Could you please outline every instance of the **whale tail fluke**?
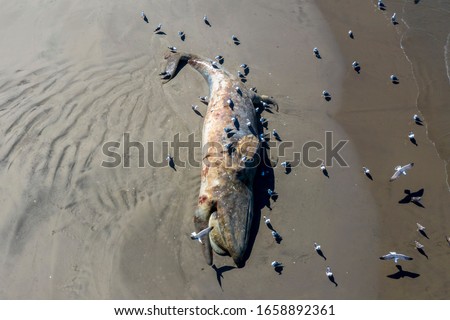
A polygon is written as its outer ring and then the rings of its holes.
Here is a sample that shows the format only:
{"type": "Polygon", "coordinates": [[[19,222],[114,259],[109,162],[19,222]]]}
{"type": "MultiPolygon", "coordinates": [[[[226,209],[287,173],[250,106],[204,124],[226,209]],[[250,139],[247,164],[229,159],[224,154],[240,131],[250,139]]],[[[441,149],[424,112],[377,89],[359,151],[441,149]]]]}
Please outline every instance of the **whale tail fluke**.
{"type": "Polygon", "coordinates": [[[164,58],[167,62],[165,69],[160,73],[161,79],[165,83],[169,82],[169,81],[175,77],[178,72],[186,63],[190,56],[190,55],[185,53],[179,52],[173,52],[169,51],[165,53],[164,58]]]}

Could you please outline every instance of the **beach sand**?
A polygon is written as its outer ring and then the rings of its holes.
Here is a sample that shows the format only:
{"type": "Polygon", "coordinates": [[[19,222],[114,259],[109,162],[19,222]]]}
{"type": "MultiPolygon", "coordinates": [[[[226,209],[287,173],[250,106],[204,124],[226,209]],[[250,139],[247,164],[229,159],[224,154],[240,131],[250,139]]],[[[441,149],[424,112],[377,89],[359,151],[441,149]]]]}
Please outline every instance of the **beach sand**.
{"type": "MultiPolygon", "coordinates": [[[[371,1],[316,1],[292,1],[255,3],[235,1],[123,1],[115,3],[99,0],[81,4],[69,1],[26,1],[18,3],[2,1],[0,36],[5,39],[0,49],[0,127],[3,137],[0,147],[0,298],[8,299],[448,299],[450,250],[443,235],[450,234],[448,216],[449,198],[445,167],[429,137],[428,115],[423,128],[413,124],[412,115],[417,112],[418,86],[410,64],[399,43],[406,26],[391,26],[388,12],[379,12],[371,1]],[[177,166],[175,171],[167,166],[140,166],[137,147],[130,152],[130,167],[102,168],[101,163],[109,160],[101,151],[105,142],[122,142],[126,132],[132,141],[153,142],[153,159],[161,164],[173,149],[164,147],[178,134],[184,142],[192,133],[200,142],[203,120],[190,109],[196,103],[203,114],[207,108],[197,98],[208,94],[207,84],[199,74],[187,66],[170,82],[163,85],[158,77],[168,45],[210,58],[220,54],[225,57],[224,68],[236,73],[242,62],[250,66],[247,86],[277,98],[281,111],[266,114],[270,131],[275,128],[286,142],[294,142],[283,157],[272,147],[271,158],[279,164],[273,169],[278,200],[255,215],[260,221],[249,258],[244,268],[234,268],[231,258],[214,255],[215,270],[205,264],[199,243],[189,239],[200,185],[200,169],[195,165],[177,166]],[[324,144],[327,130],[333,133],[333,146],[340,140],[349,140],[340,153],[349,166],[328,165],[329,179],[319,169],[300,164],[287,175],[279,165],[310,140],[324,144]],[[398,272],[394,263],[377,259],[391,250],[414,256],[414,260],[400,263],[409,274],[396,280],[386,276],[398,272]],[[424,188],[423,207],[398,203],[407,188],[413,191],[424,188]],[[414,161],[415,165],[409,174],[389,184],[394,166],[414,161]],[[260,217],[268,216],[284,240],[277,245],[260,217]],[[414,247],[414,239],[423,243],[429,259],[419,254],[414,247]],[[269,264],[276,259],[286,266],[279,276],[269,264]],[[332,267],[338,286],[334,286],[325,275],[326,266],[332,267]],[[327,260],[322,259],[313,249],[313,242],[320,243],[327,260]],[[429,240],[416,232],[416,221],[425,226],[429,240]],[[418,148],[408,141],[407,134],[411,129],[416,133],[418,148]],[[362,166],[370,167],[374,182],[363,176],[362,166]],[[360,75],[351,68],[351,61],[358,60],[362,67],[360,75]],[[397,73],[401,82],[394,86],[389,80],[390,73],[397,73]],[[151,31],[161,22],[165,34],[157,35],[151,31]],[[320,95],[326,89],[333,95],[328,103],[320,95]],[[311,51],[318,46],[323,59],[317,59],[311,51]],[[230,38],[234,33],[242,42],[236,47],[230,38]],[[143,9],[150,21],[147,25],[139,15],[143,9]],[[184,42],[176,35],[180,29],[187,35],[184,42]],[[202,20],[206,13],[212,25],[208,28],[202,20]],[[347,37],[348,28],[355,32],[355,40],[347,37]]],[[[310,153],[310,159],[326,157],[323,150],[310,153]]],[[[188,159],[187,150],[180,150],[180,159],[188,159]]],[[[195,159],[201,158],[201,149],[194,150],[195,159]]],[[[415,52],[413,40],[407,51],[415,52]]]]}

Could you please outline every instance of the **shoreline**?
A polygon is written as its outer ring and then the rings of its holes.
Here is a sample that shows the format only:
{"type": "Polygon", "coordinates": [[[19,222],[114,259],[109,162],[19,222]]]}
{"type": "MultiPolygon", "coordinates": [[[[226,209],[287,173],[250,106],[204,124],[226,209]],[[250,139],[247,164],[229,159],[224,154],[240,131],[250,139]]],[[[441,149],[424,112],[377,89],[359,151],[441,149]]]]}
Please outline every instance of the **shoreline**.
{"type": "Polygon", "coordinates": [[[398,286],[386,275],[398,275],[397,270],[386,264],[379,262],[379,275],[380,291],[377,296],[383,299],[428,299],[437,296],[443,298],[449,291],[440,281],[440,277],[431,275],[428,269],[432,269],[440,274],[446,274],[437,262],[425,261],[414,249],[413,240],[418,240],[426,246],[427,250],[448,260],[450,256],[445,251],[443,240],[448,222],[443,204],[450,204],[443,161],[438,157],[438,153],[434,146],[427,138],[425,129],[415,125],[412,120],[412,114],[418,113],[416,102],[418,88],[410,65],[400,46],[400,37],[397,32],[402,26],[392,26],[388,18],[390,11],[380,12],[373,3],[351,1],[336,7],[319,1],[319,6],[332,27],[341,49],[348,58],[349,71],[344,82],[344,100],[346,104],[336,116],[336,120],[342,124],[351,137],[361,158],[365,160],[374,176],[374,183],[369,186],[377,205],[381,223],[378,238],[381,249],[379,255],[392,251],[406,252],[416,260],[414,264],[405,265],[404,269],[415,273],[418,278],[411,282],[398,286]],[[426,210],[397,204],[402,196],[402,189],[415,191],[421,188],[425,188],[426,210]],[[417,163],[412,172],[401,181],[387,182],[388,178],[392,173],[389,168],[401,163],[412,162],[417,163]],[[427,243],[416,234],[414,223],[423,221],[432,227],[433,235],[427,243]],[[339,14],[353,9],[365,17],[364,21],[352,15],[345,20],[339,14]],[[358,60],[362,66],[361,74],[357,75],[353,74],[350,65],[352,59],[358,60]],[[409,130],[414,130],[420,146],[416,147],[408,141],[407,134],[409,130]],[[417,290],[423,285],[421,281],[434,282],[433,290],[425,292],[417,290]],[[401,80],[399,85],[393,86],[388,79],[390,72],[397,74],[401,80]],[[355,39],[350,42],[343,38],[349,28],[355,32],[355,39]],[[371,101],[364,99],[365,95],[371,96],[371,101]]]}

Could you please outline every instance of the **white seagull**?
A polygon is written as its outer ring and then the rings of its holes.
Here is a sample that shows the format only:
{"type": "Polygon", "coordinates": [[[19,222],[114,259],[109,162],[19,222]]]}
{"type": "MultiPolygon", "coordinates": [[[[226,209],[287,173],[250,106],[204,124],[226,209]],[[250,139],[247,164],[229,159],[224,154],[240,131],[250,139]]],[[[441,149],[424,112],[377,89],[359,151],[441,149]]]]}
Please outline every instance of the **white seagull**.
{"type": "Polygon", "coordinates": [[[394,168],[395,172],[393,176],[391,177],[389,181],[393,181],[397,179],[402,175],[406,175],[407,170],[411,169],[414,165],[414,163],[410,163],[404,166],[398,166],[394,168]]]}
{"type": "Polygon", "coordinates": [[[161,30],[162,26],[162,25],[160,22],[158,25],[154,30],[155,33],[161,30]]]}
{"type": "Polygon", "coordinates": [[[395,24],[397,23],[396,18],[396,13],[394,13],[391,17],[391,21],[394,25],[395,24]]]}
{"type": "Polygon", "coordinates": [[[321,246],[315,242],[314,243],[314,248],[316,251],[320,251],[321,250],[321,246]]]}
{"type": "Polygon", "coordinates": [[[417,122],[422,122],[421,118],[416,114],[413,115],[413,120],[417,122]]]}
{"type": "Polygon", "coordinates": [[[328,91],[324,90],[322,93],[322,96],[326,99],[331,97],[330,93],[328,91]]]}
{"type": "Polygon", "coordinates": [[[398,260],[413,260],[413,258],[405,255],[403,254],[398,253],[394,252],[388,252],[390,253],[380,257],[381,260],[394,260],[395,264],[396,262],[397,264],[398,260]]]}
{"type": "Polygon", "coordinates": [[[423,249],[424,247],[424,245],[423,245],[417,241],[414,241],[415,243],[416,248],[419,249],[423,249]]]}
{"type": "Polygon", "coordinates": [[[277,268],[277,267],[281,267],[283,266],[281,262],[275,261],[274,261],[271,263],[272,267],[277,268]]]}
{"type": "Polygon", "coordinates": [[[333,276],[333,274],[330,267],[328,265],[326,268],[326,274],[328,278],[334,277],[333,276]]]}
{"type": "Polygon", "coordinates": [[[197,240],[201,243],[203,243],[201,239],[210,233],[210,232],[213,228],[213,225],[202,230],[198,233],[194,232],[192,232],[190,236],[192,240],[197,240]]]}
{"type": "Polygon", "coordinates": [[[417,231],[424,231],[426,228],[420,224],[418,223],[416,223],[417,227],[418,227],[417,231]]]}

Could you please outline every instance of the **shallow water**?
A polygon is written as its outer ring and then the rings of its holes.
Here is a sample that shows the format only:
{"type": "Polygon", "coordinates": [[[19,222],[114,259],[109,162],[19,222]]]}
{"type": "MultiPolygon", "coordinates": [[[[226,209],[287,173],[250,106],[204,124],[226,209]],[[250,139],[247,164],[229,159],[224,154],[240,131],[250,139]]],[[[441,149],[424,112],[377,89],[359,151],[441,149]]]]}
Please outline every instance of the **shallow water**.
{"type": "Polygon", "coordinates": [[[427,125],[428,137],[435,146],[441,159],[446,162],[447,170],[447,185],[449,181],[450,139],[450,110],[447,105],[450,100],[450,79],[449,62],[450,56],[449,52],[450,38],[450,2],[445,0],[416,0],[414,1],[406,1],[392,4],[391,11],[397,10],[400,24],[402,34],[401,39],[401,46],[412,66],[418,89],[417,105],[427,125]]]}

